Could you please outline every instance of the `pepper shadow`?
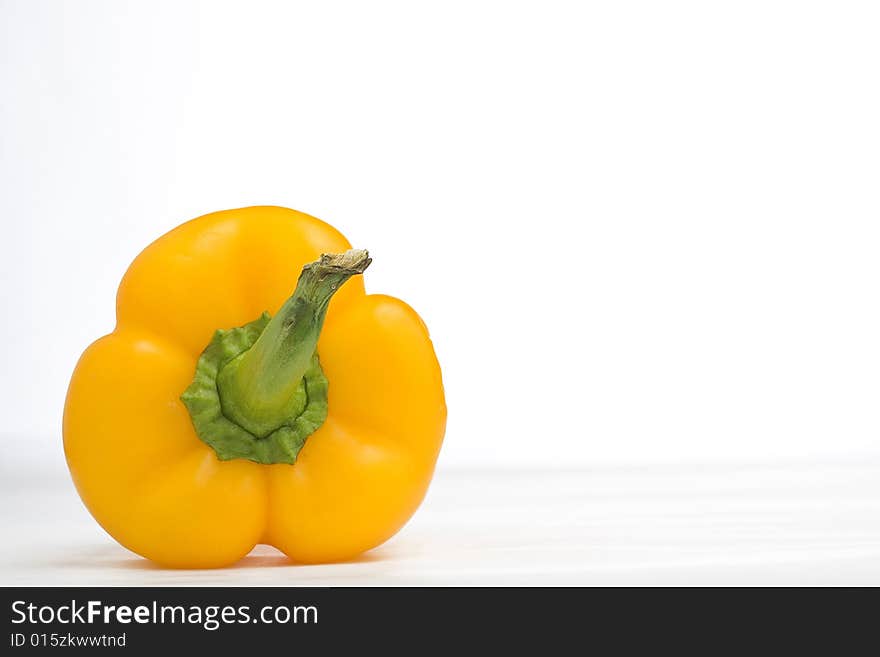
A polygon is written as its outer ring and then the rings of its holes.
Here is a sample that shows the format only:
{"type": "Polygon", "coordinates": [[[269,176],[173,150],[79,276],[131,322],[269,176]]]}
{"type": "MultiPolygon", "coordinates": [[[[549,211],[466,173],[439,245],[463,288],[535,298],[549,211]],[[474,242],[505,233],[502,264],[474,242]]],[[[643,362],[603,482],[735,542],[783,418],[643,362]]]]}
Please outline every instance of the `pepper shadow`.
{"type": "Polygon", "coordinates": [[[119,546],[109,545],[79,550],[76,555],[68,555],[61,559],[53,559],[43,564],[48,567],[70,569],[141,571],[172,574],[191,573],[195,574],[212,572],[219,573],[230,571],[253,570],[272,568],[318,569],[326,566],[339,565],[352,565],[385,562],[393,560],[390,551],[380,547],[351,559],[320,564],[307,564],[294,561],[281,552],[271,546],[260,544],[236,563],[224,568],[184,569],[169,568],[152,562],[135,554],[119,555],[119,546]]]}

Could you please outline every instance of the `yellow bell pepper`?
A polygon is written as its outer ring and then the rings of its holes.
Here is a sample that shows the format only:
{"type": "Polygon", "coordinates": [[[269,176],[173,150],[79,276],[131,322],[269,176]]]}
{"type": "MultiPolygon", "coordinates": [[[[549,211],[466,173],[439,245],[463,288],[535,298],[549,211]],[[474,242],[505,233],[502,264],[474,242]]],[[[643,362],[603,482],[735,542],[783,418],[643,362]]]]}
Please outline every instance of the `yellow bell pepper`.
{"type": "Polygon", "coordinates": [[[117,293],[117,328],[86,349],[73,373],[64,410],[64,447],[71,475],[84,503],[103,528],[126,548],[167,567],[216,568],[236,562],[258,544],[271,544],[297,562],[328,562],[349,559],[382,543],[398,531],[418,507],[429,485],[445,430],[446,411],[440,369],[425,324],[406,303],[385,295],[365,295],[361,274],[370,262],[367,252],[354,250],[339,232],[314,217],[281,207],[253,207],[209,214],[183,224],[147,247],[130,266],[117,293]]]}

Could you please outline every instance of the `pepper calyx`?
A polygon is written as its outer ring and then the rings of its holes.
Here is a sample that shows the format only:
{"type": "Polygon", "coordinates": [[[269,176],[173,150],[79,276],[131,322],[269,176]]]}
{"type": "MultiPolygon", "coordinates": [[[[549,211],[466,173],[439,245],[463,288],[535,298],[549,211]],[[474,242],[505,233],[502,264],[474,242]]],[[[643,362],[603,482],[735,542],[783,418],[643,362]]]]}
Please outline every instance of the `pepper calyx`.
{"type": "Polygon", "coordinates": [[[180,398],[188,410],[198,437],[212,447],[220,460],[243,458],[262,464],[294,463],[307,438],[324,423],[328,410],[327,392],[329,385],[321,367],[316,349],[330,299],[350,277],[364,272],[371,262],[368,251],[352,249],[341,254],[325,254],[303,267],[294,292],[273,318],[268,313],[241,327],[217,331],[199,359],[193,381],[180,398]]]}
{"type": "Polygon", "coordinates": [[[261,317],[240,327],[216,331],[211,341],[199,359],[193,381],[180,397],[189,412],[198,437],[212,448],[220,460],[245,459],[264,464],[284,463],[293,464],[308,437],[322,425],[327,415],[328,382],[321,368],[318,356],[314,354],[296,393],[295,412],[286,422],[267,435],[258,437],[228,418],[224,413],[216,378],[226,364],[252,347],[271,320],[269,313],[264,313],[261,317]]]}

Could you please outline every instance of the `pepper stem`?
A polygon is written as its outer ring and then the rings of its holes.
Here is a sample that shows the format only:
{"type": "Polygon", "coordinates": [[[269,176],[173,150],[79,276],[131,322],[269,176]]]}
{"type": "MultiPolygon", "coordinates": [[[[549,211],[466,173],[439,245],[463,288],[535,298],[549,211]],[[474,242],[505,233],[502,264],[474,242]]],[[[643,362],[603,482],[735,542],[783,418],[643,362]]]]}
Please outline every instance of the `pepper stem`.
{"type": "Polygon", "coordinates": [[[353,249],[341,254],[325,254],[317,261],[304,266],[293,294],[271,320],[253,346],[227,363],[217,375],[217,384],[223,415],[258,438],[263,438],[277,429],[296,413],[301,400],[297,394],[303,384],[303,377],[311,365],[331,297],[353,275],[362,274],[371,262],[367,251],[353,249]]]}

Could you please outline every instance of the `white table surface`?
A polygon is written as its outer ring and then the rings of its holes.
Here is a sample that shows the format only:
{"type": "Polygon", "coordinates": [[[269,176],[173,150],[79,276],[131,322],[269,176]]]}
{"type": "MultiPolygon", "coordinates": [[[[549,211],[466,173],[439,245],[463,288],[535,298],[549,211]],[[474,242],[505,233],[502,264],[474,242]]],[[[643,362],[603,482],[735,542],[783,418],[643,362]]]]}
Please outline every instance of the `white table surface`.
{"type": "Polygon", "coordinates": [[[0,585],[663,585],[880,585],[880,461],[727,466],[661,466],[541,472],[439,471],[423,507],[395,538],[355,562],[317,566],[297,566],[269,547],[260,546],[233,569],[180,571],[159,569],[115,544],[90,518],[66,478],[6,474],[0,492],[0,519],[4,524],[0,549],[0,585]]]}

